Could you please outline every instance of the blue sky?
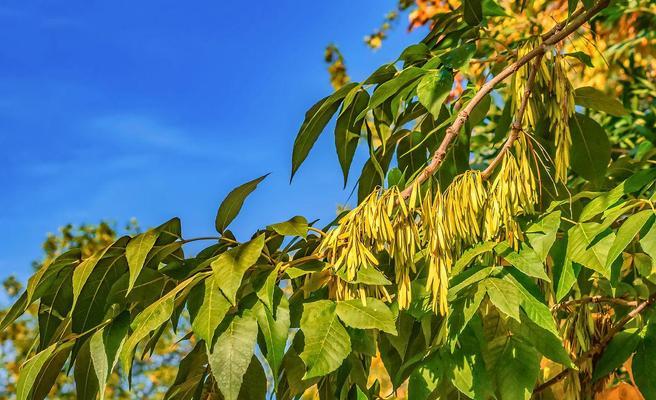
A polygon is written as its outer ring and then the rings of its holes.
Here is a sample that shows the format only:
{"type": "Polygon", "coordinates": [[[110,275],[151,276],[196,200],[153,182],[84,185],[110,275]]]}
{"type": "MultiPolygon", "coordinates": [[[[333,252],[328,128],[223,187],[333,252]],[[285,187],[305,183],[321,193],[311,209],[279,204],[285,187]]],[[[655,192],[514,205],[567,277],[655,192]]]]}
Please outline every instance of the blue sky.
{"type": "MultiPolygon", "coordinates": [[[[30,262],[41,255],[40,244],[47,233],[66,223],[94,223],[104,218],[122,225],[135,216],[143,227],[154,226],[176,215],[182,218],[185,237],[212,234],[215,212],[226,193],[236,185],[266,173],[272,173],[249,199],[232,228],[242,238],[259,227],[298,215],[327,220],[334,218],[336,206],[347,201],[354,179],[344,191],[330,129],[324,133],[290,186],[289,179],[292,144],[306,109],[331,91],[323,59],[324,45],[335,41],[345,55],[350,75],[358,81],[380,64],[393,60],[405,46],[419,39],[421,33],[406,34],[406,16],[402,17],[381,51],[371,52],[361,39],[382,22],[384,14],[395,6],[393,0],[273,1],[242,2],[146,1],[6,1],[0,5],[0,125],[0,151],[3,167],[0,171],[0,277],[14,273],[24,280],[30,274],[30,262]]],[[[355,179],[363,162],[361,156],[352,169],[355,179]]]]}

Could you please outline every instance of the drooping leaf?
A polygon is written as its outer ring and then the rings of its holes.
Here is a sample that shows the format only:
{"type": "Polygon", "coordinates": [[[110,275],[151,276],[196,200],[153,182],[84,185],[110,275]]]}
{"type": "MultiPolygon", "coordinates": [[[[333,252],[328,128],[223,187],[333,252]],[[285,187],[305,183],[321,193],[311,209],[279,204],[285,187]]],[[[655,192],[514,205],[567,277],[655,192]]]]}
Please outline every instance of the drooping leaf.
{"type": "Polygon", "coordinates": [[[520,308],[520,297],[517,289],[510,283],[504,280],[496,278],[488,278],[481,282],[484,287],[492,303],[502,312],[520,322],[519,306],[520,308]]]}
{"type": "Polygon", "coordinates": [[[366,111],[371,110],[379,106],[396,94],[405,87],[418,79],[426,73],[426,71],[420,68],[414,67],[410,67],[405,69],[392,79],[378,86],[371,96],[367,109],[363,110],[355,119],[358,120],[364,118],[366,111]]]}
{"type": "Polygon", "coordinates": [[[604,177],[610,160],[610,144],[605,130],[596,121],[589,117],[580,113],[576,113],[570,120],[570,129],[572,141],[571,154],[571,166],[574,171],[586,179],[591,181],[596,182],[604,177]]]}
{"type": "Polygon", "coordinates": [[[96,377],[99,384],[99,394],[100,400],[104,400],[106,383],[118,360],[118,357],[128,332],[130,321],[129,313],[125,312],[117,317],[111,324],[95,332],[90,339],[90,353],[96,377]]]}
{"type": "MultiPolygon", "coordinates": [[[[588,54],[581,51],[574,51],[576,52],[572,52],[564,54],[566,56],[575,58],[582,62],[585,65],[591,68],[595,66],[592,63],[591,57],[588,54]]],[[[581,89],[586,89],[584,88],[578,88],[575,92],[575,102],[577,102],[578,101],[576,97],[577,93],[581,89]]]]}
{"type": "Polygon", "coordinates": [[[87,340],[82,346],[75,359],[74,375],[76,392],[76,398],[82,400],[95,400],[98,393],[99,388],[92,361],[90,350],[90,342],[87,340]]]}
{"type": "Polygon", "coordinates": [[[539,257],[534,250],[524,244],[522,244],[519,252],[515,252],[506,242],[500,242],[495,248],[495,252],[522,272],[528,276],[539,278],[549,282],[550,278],[546,274],[543,264],[539,257]]]}
{"type": "Polygon", "coordinates": [[[546,215],[528,227],[525,233],[534,251],[540,258],[543,263],[546,260],[550,250],[556,240],[558,229],[560,225],[561,215],[561,211],[554,211],[546,215]]]}
{"type": "Polygon", "coordinates": [[[306,218],[301,216],[295,216],[287,221],[274,224],[270,225],[270,228],[279,234],[285,236],[298,236],[306,239],[308,227],[308,223],[306,218]]]}
{"type": "Polygon", "coordinates": [[[364,119],[357,119],[357,116],[365,110],[369,102],[369,93],[363,89],[357,92],[351,105],[341,112],[336,122],[335,129],[335,146],[344,179],[344,187],[346,185],[350,168],[357,146],[364,119]]]}
{"type": "Polygon", "coordinates": [[[248,242],[231,249],[223,253],[215,260],[211,264],[212,269],[218,286],[231,304],[236,305],[236,295],[241,283],[246,270],[251,267],[256,263],[262,252],[264,245],[264,233],[254,239],[248,242]]]}
{"type": "Polygon", "coordinates": [[[84,285],[100,259],[104,256],[111,246],[108,246],[103,249],[95,253],[81,262],[73,271],[72,283],[73,301],[73,308],[84,285]]]}
{"type": "Polygon", "coordinates": [[[482,254],[492,251],[498,243],[490,241],[476,245],[473,247],[464,251],[461,257],[455,263],[452,271],[453,275],[457,275],[459,273],[472,261],[477,257],[482,254]]]}
{"type": "MultiPolygon", "coordinates": [[[[620,102],[612,96],[589,86],[578,87],[574,92],[575,103],[580,106],[604,112],[610,115],[617,116],[621,116],[627,114],[626,110],[620,102]]],[[[574,56],[580,52],[568,54],[569,55],[574,56]]],[[[583,60],[584,63],[588,64],[583,60]]],[[[587,58],[589,61],[589,56],[587,58]]]]}
{"type": "Polygon", "coordinates": [[[611,266],[629,244],[640,231],[654,213],[652,210],[644,210],[628,217],[627,219],[617,231],[615,238],[608,252],[606,263],[606,269],[610,269],[611,266]]]}
{"type": "Polygon", "coordinates": [[[337,369],[348,355],[351,349],[350,339],[348,333],[337,318],[336,304],[328,300],[320,300],[303,304],[303,312],[300,327],[304,337],[304,348],[300,355],[307,368],[304,379],[325,375],[337,369]]]}
{"type": "Polygon", "coordinates": [[[467,44],[459,46],[452,50],[444,56],[443,60],[444,64],[450,68],[455,69],[459,69],[467,63],[473,56],[476,50],[476,43],[467,43],[467,44]]]}
{"type": "Polygon", "coordinates": [[[437,120],[439,116],[442,105],[450,92],[452,88],[454,80],[452,72],[446,69],[443,69],[438,72],[429,72],[421,79],[417,88],[417,94],[420,102],[433,116],[437,120]]]}
{"type": "Polygon", "coordinates": [[[482,0],[463,0],[463,16],[465,21],[471,26],[476,26],[480,24],[483,17],[483,13],[482,0]]]}
{"type": "Polygon", "coordinates": [[[644,252],[650,256],[652,260],[656,260],[656,221],[653,221],[648,231],[642,236],[640,240],[640,244],[644,252]]]}
{"type": "Polygon", "coordinates": [[[603,351],[600,357],[594,366],[594,370],[592,379],[595,381],[609,374],[622,365],[631,355],[635,350],[641,341],[641,338],[638,331],[631,332],[627,331],[623,331],[616,334],[606,346],[603,351]]]}
{"type": "Polygon", "coordinates": [[[498,390],[503,400],[527,400],[531,398],[540,370],[539,357],[535,349],[510,335],[505,342],[500,344],[502,348],[494,368],[497,385],[498,390]]]}
{"type": "Polygon", "coordinates": [[[214,333],[228,311],[232,306],[227,298],[223,294],[220,289],[216,278],[213,274],[204,281],[193,288],[190,292],[187,305],[189,311],[193,332],[209,346],[213,343],[214,333]]]}
{"type": "Polygon", "coordinates": [[[397,151],[397,159],[398,167],[408,176],[413,176],[418,171],[426,165],[427,159],[427,150],[425,145],[420,144],[422,139],[425,136],[420,132],[416,131],[412,131],[399,141],[397,151]]]}
{"type": "Polygon", "coordinates": [[[336,312],[340,319],[348,326],[359,329],[378,329],[393,335],[397,335],[394,316],[390,309],[379,299],[367,297],[365,306],[360,299],[337,301],[336,312]]]}
{"type": "Polygon", "coordinates": [[[112,257],[105,257],[100,260],[89,276],[80,293],[75,307],[72,312],[72,328],[74,333],[82,333],[96,326],[103,320],[109,294],[114,283],[118,281],[122,275],[126,274],[128,270],[127,259],[122,255],[112,257]]]}
{"type": "Polygon", "coordinates": [[[200,276],[194,276],[180,283],[172,290],[167,293],[154,303],[150,305],[134,317],[130,325],[132,333],[127,339],[121,350],[120,355],[121,365],[123,370],[129,377],[133,359],[133,354],[139,342],[152,332],[168,321],[172,314],[174,309],[174,302],[177,294],[191,284],[196,282],[200,276]]]}
{"type": "Polygon", "coordinates": [[[218,209],[215,221],[215,227],[217,231],[222,234],[228,226],[236,217],[240,211],[247,196],[251,194],[257,187],[260,182],[268,176],[267,174],[238,186],[229,193],[222,202],[218,209]]]}
{"type": "Polygon", "coordinates": [[[238,400],[266,399],[267,390],[267,378],[261,363],[256,356],[252,356],[251,360],[245,373],[243,378],[243,382],[238,396],[238,400]]]}
{"type": "Polygon", "coordinates": [[[153,247],[159,235],[157,231],[153,230],[149,230],[131,239],[126,248],[126,256],[129,268],[130,277],[127,292],[129,293],[132,289],[144,265],[147,255],[153,247]]]}
{"type": "Polygon", "coordinates": [[[21,367],[16,388],[16,396],[17,400],[26,400],[30,398],[30,393],[34,385],[38,375],[41,371],[43,367],[53,354],[57,348],[57,344],[54,344],[35,355],[31,358],[21,367]]]}
{"type": "Polygon", "coordinates": [[[656,398],[656,357],[653,356],[656,354],[656,324],[652,320],[647,328],[647,331],[643,340],[638,346],[634,357],[632,363],[633,376],[636,384],[645,399],[649,399],[656,398]]]}
{"type": "Polygon", "coordinates": [[[325,127],[336,112],[345,96],[358,84],[356,83],[350,83],[343,86],[332,94],[326,97],[318,102],[306,112],[304,121],[298,133],[293,146],[291,179],[292,178],[309,153],[314,144],[325,127]]]}
{"type": "Polygon", "coordinates": [[[277,379],[284,355],[289,333],[290,321],[289,307],[287,298],[279,292],[279,301],[276,310],[275,319],[271,310],[266,307],[260,301],[253,309],[254,315],[257,320],[258,324],[266,345],[265,357],[273,373],[274,379],[274,385],[277,385],[277,379]]]}
{"type": "Polygon", "coordinates": [[[245,312],[240,316],[234,316],[223,332],[218,337],[208,358],[212,373],[221,392],[226,400],[237,400],[244,377],[252,358],[257,337],[257,322],[250,312],[245,312]]]}

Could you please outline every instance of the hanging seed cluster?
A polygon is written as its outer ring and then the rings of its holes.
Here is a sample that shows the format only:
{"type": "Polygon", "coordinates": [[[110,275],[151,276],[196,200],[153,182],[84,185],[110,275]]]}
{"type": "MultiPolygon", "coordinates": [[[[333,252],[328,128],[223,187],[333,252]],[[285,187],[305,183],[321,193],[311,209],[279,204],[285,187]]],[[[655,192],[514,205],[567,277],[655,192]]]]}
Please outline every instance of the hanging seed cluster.
{"type": "Polygon", "coordinates": [[[375,190],[358,206],[343,217],[336,228],[329,231],[317,250],[318,255],[326,258],[328,264],[337,277],[342,276],[347,281],[333,285],[342,289],[334,292],[338,299],[347,299],[359,296],[364,299],[367,289],[355,286],[360,268],[378,267],[377,255],[385,251],[393,262],[399,308],[408,308],[412,299],[411,278],[416,272],[416,264],[423,260],[427,266],[427,286],[431,296],[433,310],[444,315],[448,312],[447,295],[448,285],[452,264],[466,248],[483,240],[499,240],[508,239],[515,244],[520,238],[520,230],[514,219],[518,215],[532,213],[537,197],[534,178],[530,167],[524,158],[522,163],[508,151],[497,175],[492,182],[484,180],[480,171],[468,171],[456,177],[444,192],[427,190],[420,201],[419,187],[414,187],[408,202],[404,200],[397,188],[375,190]]]}
{"type": "MultiPolygon", "coordinates": [[[[528,132],[535,131],[540,116],[545,115],[549,121],[549,125],[554,141],[555,152],[554,159],[555,172],[553,177],[562,182],[566,182],[570,160],[571,136],[569,128],[569,121],[575,110],[575,103],[572,84],[567,76],[565,60],[558,50],[552,50],[540,58],[531,97],[526,107],[523,125],[523,130],[528,132]]],[[[531,66],[527,65],[522,66],[513,76],[511,88],[513,95],[512,110],[514,114],[519,109],[526,86],[531,66]]],[[[518,50],[518,59],[527,54],[539,44],[536,38],[523,44],[518,50]]],[[[526,152],[520,152],[517,154],[529,154],[526,152]]]]}

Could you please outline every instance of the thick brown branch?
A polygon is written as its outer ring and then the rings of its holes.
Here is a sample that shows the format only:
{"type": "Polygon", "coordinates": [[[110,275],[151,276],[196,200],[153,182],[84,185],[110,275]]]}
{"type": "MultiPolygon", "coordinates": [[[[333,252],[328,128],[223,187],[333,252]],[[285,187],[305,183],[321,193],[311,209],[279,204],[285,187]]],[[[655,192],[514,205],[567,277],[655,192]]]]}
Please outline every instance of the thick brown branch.
{"type": "MultiPolygon", "coordinates": [[[[549,47],[559,42],[571,34],[609,4],[609,0],[601,0],[591,8],[579,13],[577,10],[578,17],[570,19],[568,23],[562,29],[557,31],[547,38],[542,44],[507,67],[482,86],[481,88],[471,100],[458,114],[453,124],[447,130],[444,138],[438,149],[434,153],[430,163],[425,168],[415,179],[419,185],[424,182],[437,171],[446,156],[447,151],[452,143],[467,120],[471,112],[478,103],[489,93],[493,90],[495,86],[517,71],[518,69],[538,56],[544,54],[549,47]]],[[[413,182],[402,193],[403,198],[408,198],[412,192],[413,182]]]]}
{"type": "Polygon", "coordinates": [[[490,163],[487,168],[483,171],[482,175],[483,179],[489,178],[495,169],[502,160],[506,152],[508,152],[515,141],[518,138],[522,128],[522,122],[531,94],[532,87],[535,80],[542,56],[543,55],[536,56],[536,58],[531,68],[519,109],[518,110],[509,135],[506,141],[495,158],[490,163]]]}

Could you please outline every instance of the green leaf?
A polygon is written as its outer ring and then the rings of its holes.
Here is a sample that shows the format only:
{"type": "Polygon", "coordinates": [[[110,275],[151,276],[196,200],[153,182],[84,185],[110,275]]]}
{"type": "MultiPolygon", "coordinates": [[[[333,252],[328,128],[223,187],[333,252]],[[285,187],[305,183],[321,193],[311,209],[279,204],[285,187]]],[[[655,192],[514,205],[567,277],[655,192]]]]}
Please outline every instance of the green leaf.
{"type": "Polygon", "coordinates": [[[483,9],[481,0],[463,0],[463,15],[465,22],[471,26],[476,26],[480,24],[482,20],[483,16],[483,9]]]}
{"type": "MultiPolygon", "coordinates": [[[[566,56],[575,58],[582,62],[585,65],[591,68],[595,66],[592,63],[591,57],[588,54],[581,51],[575,51],[577,52],[573,52],[564,54],[566,56]]],[[[575,103],[576,101],[576,90],[575,92],[575,103]]],[[[577,91],[580,89],[586,89],[584,88],[578,88],[577,91]]],[[[590,89],[597,90],[592,88],[588,87],[590,89]]]]}
{"type": "Polygon", "coordinates": [[[621,254],[624,250],[640,231],[652,215],[654,215],[654,211],[650,210],[644,210],[628,217],[626,220],[617,231],[616,236],[608,252],[606,263],[606,269],[610,269],[610,267],[621,254]]]}
{"type": "Polygon", "coordinates": [[[551,360],[559,363],[568,368],[576,368],[570,357],[566,349],[564,348],[562,339],[554,333],[543,328],[534,323],[526,314],[522,313],[521,318],[521,323],[514,323],[512,331],[519,334],[526,344],[532,346],[539,352],[551,360]]]}
{"type": "Polygon", "coordinates": [[[260,256],[265,242],[265,234],[261,234],[252,240],[229,250],[221,254],[211,264],[218,286],[231,303],[236,306],[236,295],[241,283],[246,270],[254,265],[260,256]]]}
{"type": "Polygon", "coordinates": [[[307,368],[304,379],[326,375],[341,366],[343,361],[351,351],[351,347],[349,335],[337,318],[335,303],[329,300],[321,300],[304,304],[300,327],[304,337],[304,348],[300,355],[307,368]]]}
{"type": "Polygon", "coordinates": [[[111,245],[110,245],[83,260],[74,270],[72,279],[73,301],[72,308],[74,308],[80,294],[84,285],[100,259],[104,256],[106,252],[110,249],[111,245]]]}
{"type": "MultiPolygon", "coordinates": [[[[580,106],[604,112],[610,115],[617,116],[622,116],[627,114],[626,110],[620,102],[612,96],[602,92],[592,87],[586,86],[577,88],[574,92],[575,103],[580,106]]],[[[582,52],[580,52],[566,54],[580,58],[574,55],[582,52]]],[[[588,65],[583,59],[582,61],[588,65]]],[[[588,59],[589,61],[589,56],[586,55],[588,59]]]]}
{"type": "Polygon", "coordinates": [[[398,142],[397,157],[397,163],[399,168],[404,171],[405,175],[410,176],[414,175],[418,171],[426,165],[427,159],[427,150],[426,146],[420,144],[425,135],[418,131],[411,131],[398,142]]]}
{"type": "Polygon", "coordinates": [[[656,323],[652,322],[647,326],[647,331],[643,340],[638,347],[632,362],[633,376],[636,384],[645,399],[652,399],[656,398],[656,357],[653,356],[656,354],[656,323]]]}
{"type": "Polygon", "coordinates": [[[633,332],[623,331],[616,334],[611,340],[605,348],[599,359],[594,366],[594,370],[592,380],[596,381],[606,376],[621,366],[630,356],[635,350],[642,339],[641,338],[638,331],[633,332]]]}
{"type": "Polygon", "coordinates": [[[118,356],[120,352],[128,332],[130,321],[130,316],[128,312],[124,312],[117,317],[110,325],[95,332],[90,339],[90,353],[97,380],[99,383],[99,388],[100,400],[104,399],[106,383],[118,360],[118,356]]]}
{"type": "Polygon", "coordinates": [[[488,278],[481,282],[481,284],[485,289],[492,303],[502,312],[520,322],[519,306],[520,308],[520,296],[518,290],[510,283],[504,280],[496,278],[488,278]]]}
{"type": "Polygon", "coordinates": [[[174,306],[174,301],[177,294],[191,284],[196,282],[201,276],[197,275],[182,282],[155,302],[136,315],[130,325],[132,333],[127,339],[120,353],[121,365],[125,374],[130,375],[133,357],[134,352],[138,343],[155,330],[168,321],[173,312],[174,306]]]}
{"type": "Polygon", "coordinates": [[[478,244],[471,248],[466,250],[455,263],[452,272],[453,277],[458,274],[472,261],[477,257],[482,254],[492,251],[497,245],[497,243],[492,241],[478,244]]]}
{"type": "Polygon", "coordinates": [[[105,308],[112,287],[128,270],[127,259],[122,255],[112,257],[105,257],[101,259],[89,276],[80,293],[75,307],[72,312],[72,328],[74,333],[83,333],[101,323],[105,315],[105,308]]]}
{"type": "Polygon", "coordinates": [[[538,255],[529,247],[524,244],[522,244],[519,252],[515,252],[506,242],[501,242],[494,248],[497,255],[508,261],[520,271],[528,276],[535,277],[550,282],[550,278],[546,274],[543,264],[538,255]]]}
{"type": "Polygon", "coordinates": [[[130,277],[127,292],[129,293],[132,289],[144,265],[147,255],[153,247],[159,235],[158,231],[150,230],[131,239],[127,245],[126,250],[126,256],[129,268],[130,277]]]}
{"type": "Polygon", "coordinates": [[[364,119],[357,120],[357,116],[365,110],[369,102],[369,93],[365,90],[359,90],[356,95],[351,105],[345,110],[343,109],[337,120],[335,127],[335,145],[338,158],[343,174],[345,187],[347,183],[350,168],[357,146],[364,119]]]}
{"type": "Polygon", "coordinates": [[[87,340],[82,346],[75,359],[74,375],[76,392],[76,399],[85,400],[95,400],[98,392],[98,382],[95,373],[90,353],[90,342],[87,340]]]}
{"type": "Polygon", "coordinates": [[[385,64],[380,67],[362,83],[364,84],[362,85],[380,84],[390,80],[397,74],[397,70],[393,62],[389,64],[385,64]]]}
{"type": "Polygon", "coordinates": [[[306,112],[304,121],[298,133],[293,146],[291,180],[300,166],[306,158],[314,144],[325,127],[339,107],[342,101],[353,88],[357,86],[357,83],[348,83],[333,93],[318,102],[306,112]]]}
{"type": "Polygon", "coordinates": [[[526,400],[530,399],[540,372],[539,356],[534,348],[511,336],[505,342],[493,370],[496,372],[497,387],[502,400],[526,400]]]}
{"type": "Polygon", "coordinates": [[[506,17],[509,15],[505,12],[504,8],[499,5],[496,1],[492,0],[483,0],[483,15],[487,17],[506,17]]]}
{"type": "Polygon", "coordinates": [[[429,72],[421,79],[417,88],[417,93],[419,101],[432,115],[437,120],[439,116],[442,105],[448,96],[453,86],[454,79],[452,72],[446,69],[443,69],[438,72],[429,72]]]}
{"type": "Polygon", "coordinates": [[[572,140],[571,155],[571,166],[573,170],[584,178],[590,181],[597,182],[605,176],[610,158],[610,144],[605,130],[594,120],[589,117],[577,112],[570,120],[570,129],[572,140]]]}
{"type": "Polygon", "coordinates": [[[378,86],[371,96],[368,107],[359,114],[355,119],[358,120],[364,118],[367,110],[371,110],[379,106],[407,86],[411,84],[425,74],[427,72],[420,68],[414,67],[410,67],[405,69],[392,79],[378,86]]]}
{"type": "Polygon", "coordinates": [[[559,302],[568,294],[576,281],[580,269],[579,265],[575,266],[570,258],[566,256],[567,242],[567,237],[564,237],[562,241],[558,243],[554,246],[553,257],[553,267],[554,289],[556,296],[556,301],[559,302]]]}
{"type": "Polygon", "coordinates": [[[274,379],[274,385],[277,385],[277,379],[284,355],[289,334],[290,322],[289,304],[287,298],[279,291],[280,296],[278,305],[276,309],[275,319],[272,312],[260,302],[253,309],[253,311],[266,345],[265,357],[273,373],[274,379]]]}
{"type": "Polygon", "coordinates": [[[599,273],[606,278],[610,278],[610,270],[605,267],[608,253],[615,237],[615,233],[610,233],[600,240],[595,239],[599,233],[599,228],[600,224],[593,222],[580,223],[572,227],[568,232],[568,242],[567,257],[573,261],[582,265],[599,273]]]}
{"type": "Polygon", "coordinates": [[[35,355],[31,358],[21,367],[16,388],[16,400],[24,400],[31,399],[30,394],[37,378],[45,364],[51,357],[55,351],[57,345],[53,344],[35,355]]]}
{"type": "Polygon", "coordinates": [[[267,392],[267,378],[263,368],[260,362],[256,356],[252,356],[251,361],[244,375],[242,385],[237,399],[242,400],[265,399],[267,392]]]}
{"type": "Polygon", "coordinates": [[[258,329],[256,320],[248,310],[241,316],[235,316],[225,329],[218,337],[208,358],[212,373],[221,392],[226,400],[237,400],[244,376],[252,359],[256,342],[258,329]]]}
{"type": "Polygon", "coordinates": [[[548,306],[544,302],[539,287],[533,281],[533,280],[513,269],[507,269],[503,279],[513,285],[517,289],[519,296],[519,300],[522,308],[529,318],[540,327],[558,336],[558,331],[551,312],[548,306]]]}
{"type": "Polygon", "coordinates": [[[276,232],[281,235],[286,236],[297,236],[301,237],[305,239],[307,235],[308,225],[307,219],[301,216],[295,216],[287,221],[274,224],[270,225],[269,227],[276,232]]]}
{"type": "Polygon", "coordinates": [[[217,328],[226,315],[227,311],[231,308],[231,304],[221,291],[217,279],[212,275],[191,290],[188,299],[187,306],[189,310],[192,327],[195,334],[209,346],[213,343],[214,334],[217,328]]]}
{"type": "Polygon", "coordinates": [[[652,259],[656,261],[656,221],[654,221],[654,218],[651,218],[653,222],[652,222],[651,226],[647,232],[643,235],[639,242],[644,252],[649,255],[652,259]]]}
{"type": "Polygon", "coordinates": [[[459,46],[445,55],[443,60],[445,65],[450,68],[455,69],[459,69],[467,63],[473,56],[476,50],[476,43],[468,43],[467,44],[459,46]]]}
{"type": "Polygon", "coordinates": [[[228,225],[233,221],[240,211],[247,196],[255,190],[260,182],[268,176],[267,174],[238,186],[229,193],[222,202],[217,212],[215,223],[215,227],[218,233],[223,234],[228,225]]]}
{"type": "Polygon", "coordinates": [[[53,340],[58,338],[55,336],[61,329],[62,323],[69,324],[68,317],[73,299],[72,287],[71,282],[72,270],[67,269],[62,271],[58,276],[54,277],[55,281],[49,291],[43,295],[40,300],[38,317],[39,333],[39,343],[38,352],[52,344],[53,340]]]}
{"type": "Polygon", "coordinates": [[[542,262],[546,261],[548,254],[556,239],[557,233],[560,225],[561,213],[560,211],[555,211],[546,215],[528,227],[525,232],[531,246],[542,262]]]}
{"type": "Polygon", "coordinates": [[[367,297],[365,306],[360,299],[356,299],[341,301],[337,301],[336,312],[340,319],[348,326],[359,329],[378,329],[393,335],[397,335],[394,315],[386,305],[380,299],[367,297]]]}
{"type": "Polygon", "coordinates": [[[262,302],[270,311],[274,312],[274,296],[276,292],[278,278],[282,264],[278,264],[275,268],[268,272],[265,279],[259,283],[254,283],[254,287],[257,296],[262,302]]]}

